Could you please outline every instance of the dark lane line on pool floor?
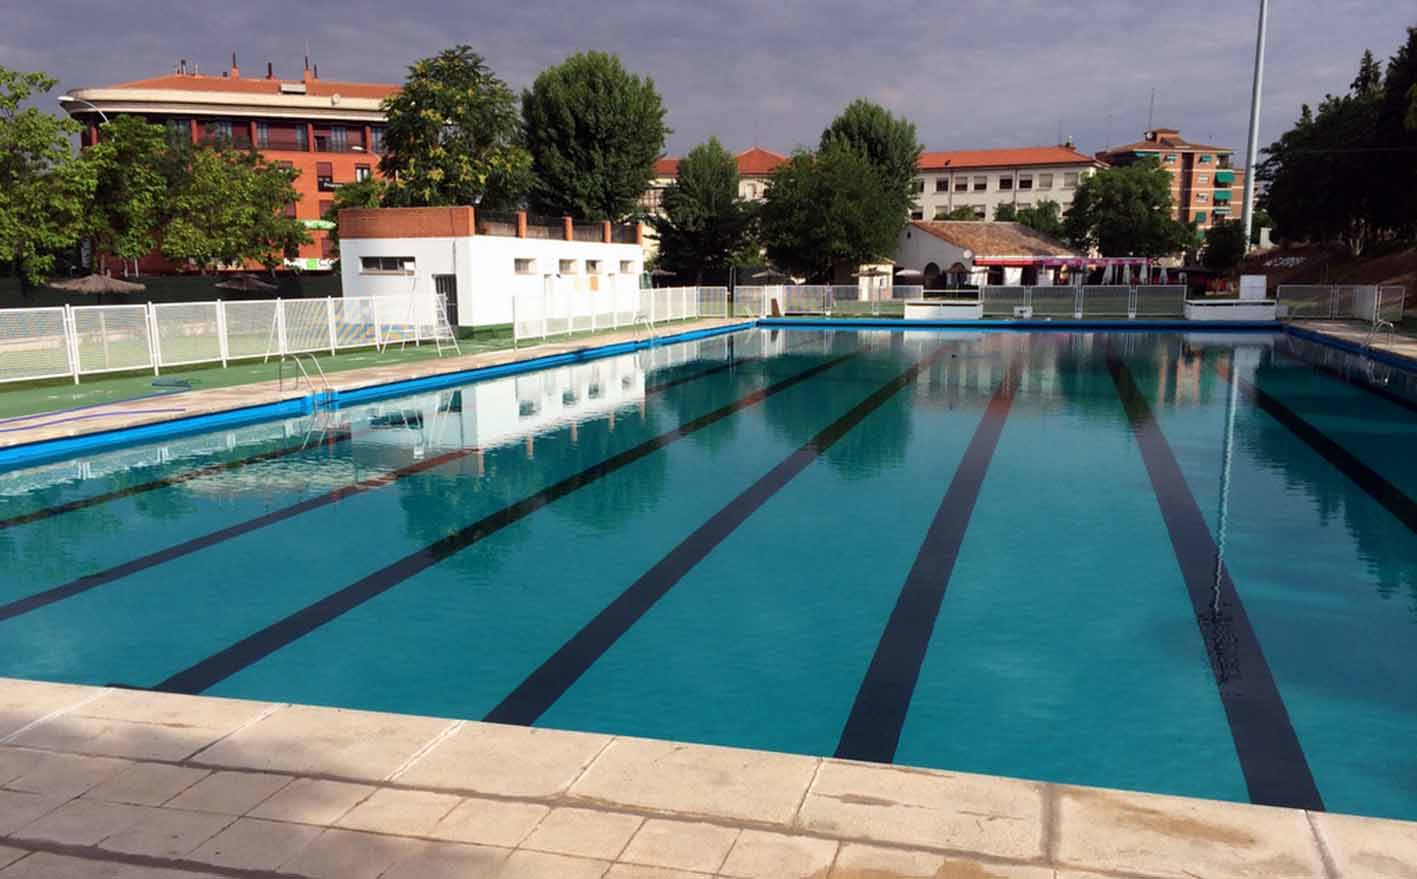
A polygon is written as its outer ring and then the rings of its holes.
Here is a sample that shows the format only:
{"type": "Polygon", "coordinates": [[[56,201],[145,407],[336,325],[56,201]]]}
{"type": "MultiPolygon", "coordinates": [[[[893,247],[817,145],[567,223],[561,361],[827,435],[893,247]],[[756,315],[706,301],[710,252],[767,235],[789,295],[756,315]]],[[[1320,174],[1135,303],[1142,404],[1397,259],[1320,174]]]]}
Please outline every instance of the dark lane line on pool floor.
{"type": "Polygon", "coordinates": [[[195,694],[205,690],[426,569],[521,520],[557,500],[732,415],[805,382],[859,355],[859,350],[834,357],[783,380],[750,393],[730,403],[595,464],[480,519],[271,624],[158,684],[154,689],[167,692],[195,694]]]}
{"type": "Polygon", "coordinates": [[[282,448],[231,461],[201,466],[193,470],[85,498],[77,499],[54,506],[0,520],[0,530],[27,524],[124,498],[185,483],[204,477],[231,471],[250,465],[279,459],[323,447],[330,447],[352,438],[348,429],[328,435],[315,444],[282,448]]]}
{"type": "MultiPolygon", "coordinates": [[[[476,446],[447,452],[335,490],[189,540],[109,568],[86,575],[52,588],[0,606],[0,623],[13,618],[85,592],[138,572],[187,555],[253,531],[362,493],[387,486],[401,479],[451,463],[474,454],[480,450],[476,446]]],[[[656,393],[688,381],[692,377],[684,377],[683,381],[666,382],[655,389],[656,393]]],[[[351,434],[345,433],[330,438],[349,439],[351,434]]],[[[715,369],[693,377],[700,378],[719,370],[715,369]]],[[[653,395],[647,389],[646,396],[653,395]]]]}
{"type": "Polygon", "coordinates": [[[1106,362],[1132,428],[1193,607],[1252,803],[1322,811],[1324,805],[1284,701],[1227,566],[1216,563],[1220,552],[1175,456],[1139,386],[1121,358],[1109,352],[1106,362]]]}
{"type": "Polygon", "coordinates": [[[626,589],[572,637],[484,717],[486,722],[533,725],[605,652],[689,572],[773,496],[861,422],[916,379],[921,371],[939,360],[952,349],[942,347],[927,355],[828,425],[718,511],[626,589]]]}
{"type": "MultiPolygon", "coordinates": [[[[1399,520],[1413,533],[1417,533],[1417,502],[1403,491],[1319,429],[1274,397],[1243,377],[1236,375],[1235,379],[1242,393],[1262,410],[1284,426],[1299,439],[1399,520]]],[[[1216,361],[1214,368],[1223,379],[1230,380],[1232,367],[1216,361]]]]}
{"type": "Polygon", "coordinates": [[[894,759],[909,708],[946,590],[977,500],[1015,396],[1020,373],[1017,366],[1011,367],[991,398],[928,529],[887,622],[857,694],[834,755],[839,758],[889,763],[894,759]]]}

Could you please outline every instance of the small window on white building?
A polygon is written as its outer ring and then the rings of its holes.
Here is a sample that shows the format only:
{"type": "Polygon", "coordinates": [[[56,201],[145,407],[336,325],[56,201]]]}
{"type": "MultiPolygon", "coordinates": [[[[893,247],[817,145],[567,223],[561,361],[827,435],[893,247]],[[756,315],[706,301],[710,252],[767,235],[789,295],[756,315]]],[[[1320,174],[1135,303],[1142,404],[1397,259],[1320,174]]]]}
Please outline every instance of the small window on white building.
{"type": "Polygon", "coordinates": [[[536,270],[535,267],[535,260],[531,258],[514,258],[515,274],[527,275],[534,274],[536,270]]]}
{"type": "Polygon", "coordinates": [[[1053,181],[1054,175],[1051,173],[1040,173],[1038,176],[1038,189],[1043,190],[1051,190],[1053,187],[1053,181]]]}
{"type": "Polygon", "coordinates": [[[576,264],[576,260],[566,259],[560,259],[558,271],[562,275],[573,274],[577,273],[576,264]]]}
{"type": "Polygon", "coordinates": [[[634,274],[634,263],[630,260],[621,260],[619,264],[619,270],[621,274],[634,274]]]}
{"type": "Polygon", "coordinates": [[[1033,174],[1020,174],[1018,178],[1018,190],[1032,190],[1033,186],[1033,174]]]}
{"type": "Polygon", "coordinates": [[[948,207],[942,205],[935,208],[933,219],[936,220],[947,220],[950,210],[948,207]]]}
{"type": "Polygon", "coordinates": [[[954,192],[965,192],[969,191],[969,176],[961,176],[954,179],[954,192]]]}
{"type": "Polygon", "coordinates": [[[921,178],[915,178],[912,182],[912,191],[917,194],[923,193],[924,189],[924,180],[921,178]]]}
{"type": "Polygon", "coordinates": [[[947,192],[949,187],[949,181],[948,177],[937,177],[935,180],[935,192],[947,192]]]}
{"type": "Polygon", "coordinates": [[[1077,186],[1079,176],[1077,172],[1066,172],[1063,176],[1063,189],[1075,189],[1077,186]]]}
{"type": "Polygon", "coordinates": [[[988,187],[988,177],[983,175],[973,177],[973,187],[974,191],[979,192],[987,191],[988,187]]]}
{"type": "Polygon", "coordinates": [[[1014,179],[1012,175],[1001,175],[999,179],[999,191],[1011,191],[1013,188],[1014,179]]]}
{"type": "Polygon", "coordinates": [[[976,220],[987,220],[987,209],[985,205],[974,205],[973,208],[976,220]]]}
{"type": "Polygon", "coordinates": [[[586,260],[585,263],[586,274],[599,274],[600,272],[601,264],[599,260],[586,260]]]}
{"type": "Polygon", "coordinates": [[[414,272],[415,267],[415,261],[413,257],[361,256],[361,273],[395,273],[406,274],[414,272]]]}
{"type": "Polygon", "coordinates": [[[923,210],[918,208],[911,211],[910,216],[912,220],[923,220],[923,210]]]}

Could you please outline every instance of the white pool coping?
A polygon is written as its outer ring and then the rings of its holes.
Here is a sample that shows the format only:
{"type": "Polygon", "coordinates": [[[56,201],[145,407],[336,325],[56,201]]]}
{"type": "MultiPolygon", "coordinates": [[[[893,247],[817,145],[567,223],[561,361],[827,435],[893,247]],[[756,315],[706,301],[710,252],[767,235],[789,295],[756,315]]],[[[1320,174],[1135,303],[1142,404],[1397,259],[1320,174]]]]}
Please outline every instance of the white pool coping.
{"type": "Polygon", "coordinates": [[[435,718],[0,679],[0,879],[29,876],[292,876],[406,879],[453,876],[643,879],[686,877],[853,879],[904,877],[1004,877],[1008,879],[1096,879],[1100,877],[1405,877],[1417,874],[1417,823],[1393,821],[710,746],[435,718]]]}

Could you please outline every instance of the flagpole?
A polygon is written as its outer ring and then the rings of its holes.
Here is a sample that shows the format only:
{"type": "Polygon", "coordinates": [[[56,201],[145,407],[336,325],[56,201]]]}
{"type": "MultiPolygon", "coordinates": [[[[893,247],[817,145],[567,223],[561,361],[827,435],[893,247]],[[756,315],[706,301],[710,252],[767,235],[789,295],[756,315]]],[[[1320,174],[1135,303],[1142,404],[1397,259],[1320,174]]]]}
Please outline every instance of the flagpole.
{"type": "Polygon", "coordinates": [[[1253,221],[1253,208],[1258,147],[1260,110],[1267,21],[1268,0],[1260,0],[1252,94],[1249,134],[1244,175],[1242,223],[1245,249],[1249,250],[1253,221]]]}

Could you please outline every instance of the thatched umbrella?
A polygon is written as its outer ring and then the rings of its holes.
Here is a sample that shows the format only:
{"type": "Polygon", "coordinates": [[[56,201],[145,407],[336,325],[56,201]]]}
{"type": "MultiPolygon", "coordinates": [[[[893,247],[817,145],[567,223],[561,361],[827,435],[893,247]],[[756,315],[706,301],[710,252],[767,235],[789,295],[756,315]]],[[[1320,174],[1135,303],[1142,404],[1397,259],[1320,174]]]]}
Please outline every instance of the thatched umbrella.
{"type": "Polygon", "coordinates": [[[146,285],[114,278],[105,274],[91,274],[78,278],[51,283],[47,286],[65,291],[101,295],[105,293],[134,293],[144,291],[146,285]]]}
{"type": "Polygon", "coordinates": [[[246,292],[267,292],[279,290],[278,285],[270,283],[250,274],[239,274],[229,279],[215,284],[216,288],[246,292]]]}

